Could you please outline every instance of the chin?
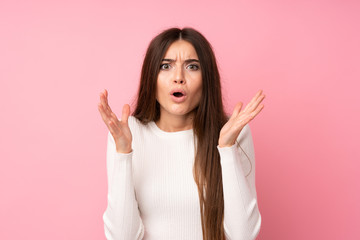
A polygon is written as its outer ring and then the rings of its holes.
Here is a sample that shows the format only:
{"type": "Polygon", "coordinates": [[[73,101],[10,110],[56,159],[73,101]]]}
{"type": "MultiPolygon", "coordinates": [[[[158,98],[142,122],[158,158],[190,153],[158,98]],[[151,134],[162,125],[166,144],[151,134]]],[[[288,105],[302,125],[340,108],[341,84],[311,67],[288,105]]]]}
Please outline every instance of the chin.
{"type": "Polygon", "coordinates": [[[170,112],[170,113],[174,115],[182,116],[187,115],[193,112],[194,110],[193,108],[192,110],[186,109],[177,109],[170,112]]]}
{"type": "Polygon", "coordinates": [[[174,112],[170,112],[170,114],[179,116],[183,116],[188,114],[190,112],[184,111],[172,111],[174,112]]]}

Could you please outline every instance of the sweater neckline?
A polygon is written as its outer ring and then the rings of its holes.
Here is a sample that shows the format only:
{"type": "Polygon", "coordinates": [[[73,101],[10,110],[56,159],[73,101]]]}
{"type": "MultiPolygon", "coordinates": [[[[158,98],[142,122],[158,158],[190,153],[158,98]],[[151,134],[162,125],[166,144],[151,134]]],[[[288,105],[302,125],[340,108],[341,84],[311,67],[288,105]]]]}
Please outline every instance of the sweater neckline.
{"type": "Polygon", "coordinates": [[[170,138],[177,137],[182,137],[193,136],[193,129],[184,130],[173,132],[168,132],[164,131],[158,127],[154,121],[150,121],[152,122],[149,122],[150,127],[154,132],[156,134],[159,136],[164,137],[170,138]]]}

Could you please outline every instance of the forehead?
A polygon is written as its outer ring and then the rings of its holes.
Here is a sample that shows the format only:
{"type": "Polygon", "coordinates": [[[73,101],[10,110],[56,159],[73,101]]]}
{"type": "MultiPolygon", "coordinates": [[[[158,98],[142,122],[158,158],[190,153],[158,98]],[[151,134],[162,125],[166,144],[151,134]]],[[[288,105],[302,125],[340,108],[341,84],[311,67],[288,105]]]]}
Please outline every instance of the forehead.
{"type": "Polygon", "coordinates": [[[174,42],[173,42],[168,49],[165,55],[165,58],[170,58],[174,59],[181,58],[185,59],[190,58],[198,58],[196,51],[192,44],[190,42],[183,40],[178,40],[174,42]]]}

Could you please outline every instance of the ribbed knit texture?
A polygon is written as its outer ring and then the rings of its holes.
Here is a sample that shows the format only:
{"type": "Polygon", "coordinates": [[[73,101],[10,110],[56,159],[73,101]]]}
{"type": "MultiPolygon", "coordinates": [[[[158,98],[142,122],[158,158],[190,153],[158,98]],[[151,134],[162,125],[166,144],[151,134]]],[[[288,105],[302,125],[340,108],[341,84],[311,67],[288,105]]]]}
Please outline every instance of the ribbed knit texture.
{"type": "MultiPolygon", "coordinates": [[[[194,150],[193,129],[176,132],[163,132],[153,121],[146,125],[141,124],[135,117],[129,116],[129,125],[133,138],[132,147],[133,151],[128,154],[118,153],[112,135],[108,132],[107,152],[108,204],[103,216],[105,235],[108,240],[118,240],[122,239],[131,240],[139,239],[150,240],[202,240],[202,232],[199,200],[197,187],[193,177],[194,150]]],[[[255,184],[255,161],[254,148],[250,128],[247,124],[238,136],[239,145],[236,144],[230,147],[218,148],[221,160],[224,197],[224,225],[227,239],[233,240],[237,239],[246,240],[255,239],[260,230],[261,222],[261,216],[258,208],[255,184]]]]}

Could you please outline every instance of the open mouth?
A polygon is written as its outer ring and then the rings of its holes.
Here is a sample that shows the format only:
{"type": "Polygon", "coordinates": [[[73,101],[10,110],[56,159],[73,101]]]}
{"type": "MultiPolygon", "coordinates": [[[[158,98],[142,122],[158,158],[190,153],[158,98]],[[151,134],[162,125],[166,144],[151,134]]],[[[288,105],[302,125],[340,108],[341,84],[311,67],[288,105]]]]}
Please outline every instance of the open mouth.
{"type": "Polygon", "coordinates": [[[175,92],[172,94],[176,97],[180,97],[184,96],[183,93],[179,92],[175,92]]]}

